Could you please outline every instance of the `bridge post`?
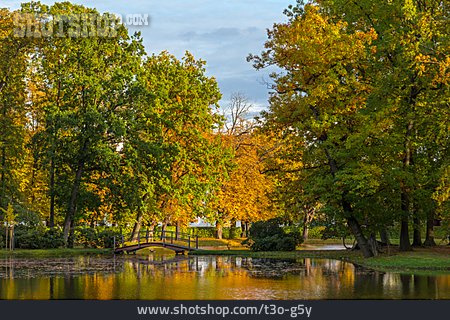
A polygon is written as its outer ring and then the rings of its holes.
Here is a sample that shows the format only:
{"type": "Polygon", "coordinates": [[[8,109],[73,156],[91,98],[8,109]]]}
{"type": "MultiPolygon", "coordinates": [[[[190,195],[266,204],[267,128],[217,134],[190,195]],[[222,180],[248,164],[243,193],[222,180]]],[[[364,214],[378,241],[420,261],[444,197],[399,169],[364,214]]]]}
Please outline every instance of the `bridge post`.
{"type": "Polygon", "coordinates": [[[123,248],[124,246],[124,237],[122,234],[121,238],[121,242],[123,248]]]}
{"type": "Polygon", "coordinates": [[[164,244],[166,241],[166,234],[165,236],[166,231],[164,230],[163,232],[162,230],[161,237],[163,241],[164,244]]]}
{"type": "Polygon", "coordinates": [[[189,233],[188,240],[188,247],[190,250],[191,246],[191,237],[189,233]]]}
{"type": "Polygon", "coordinates": [[[146,243],[150,242],[149,241],[149,230],[147,227],[146,234],[146,243]]]}
{"type": "Polygon", "coordinates": [[[140,232],[138,232],[138,246],[140,246],[140,232]]]}
{"type": "Polygon", "coordinates": [[[113,251],[115,251],[116,247],[116,236],[113,236],[113,251]]]}
{"type": "Polygon", "coordinates": [[[171,244],[173,244],[174,237],[173,236],[173,232],[170,233],[171,244]]]}
{"type": "Polygon", "coordinates": [[[196,235],[196,249],[198,249],[199,245],[198,235],[196,235]]]}

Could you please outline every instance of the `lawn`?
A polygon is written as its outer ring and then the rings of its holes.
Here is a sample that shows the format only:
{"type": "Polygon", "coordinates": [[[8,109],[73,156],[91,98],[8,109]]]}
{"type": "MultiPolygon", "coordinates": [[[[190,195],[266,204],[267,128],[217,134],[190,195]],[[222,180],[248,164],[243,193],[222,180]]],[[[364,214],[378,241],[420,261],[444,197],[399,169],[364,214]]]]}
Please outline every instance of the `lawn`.
{"type": "Polygon", "coordinates": [[[401,271],[418,270],[431,270],[450,271],[450,247],[446,246],[441,246],[434,248],[420,248],[410,252],[398,252],[397,248],[392,248],[390,254],[383,253],[376,257],[364,259],[360,253],[356,251],[344,250],[300,250],[289,252],[255,252],[248,250],[200,250],[190,254],[199,255],[233,255],[263,258],[295,259],[302,258],[321,258],[336,259],[351,262],[358,265],[382,271],[393,270],[401,271]]]}
{"type": "Polygon", "coordinates": [[[108,249],[76,248],[72,249],[64,248],[57,248],[55,249],[35,249],[31,250],[27,249],[16,249],[13,251],[7,251],[3,249],[0,250],[0,258],[12,256],[17,257],[30,257],[41,258],[60,257],[93,255],[100,254],[111,254],[113,249],[108,249]]]}
{"type": "Polygon", "coordinates": [[[450,247],[440,246],[439,247],[430,249],[420,248],[410,252],[397,252],[392,255],[383,255],[368,259],[359,259],[364,265],[370,267],[378,269],[399,269],[404,270],[415,269],[432,270],[430,269],[438,270],[450,270],[450,247]]]}

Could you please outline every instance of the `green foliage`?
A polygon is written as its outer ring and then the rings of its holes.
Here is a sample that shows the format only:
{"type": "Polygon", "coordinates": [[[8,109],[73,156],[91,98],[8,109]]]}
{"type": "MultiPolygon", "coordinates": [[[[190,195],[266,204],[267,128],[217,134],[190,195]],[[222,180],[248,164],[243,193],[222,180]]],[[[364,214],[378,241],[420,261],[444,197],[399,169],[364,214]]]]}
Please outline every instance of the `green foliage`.
{"type": "Polygon", "coordinates": [[[237,227],[231,227],[227,230],[228,232],[229,233],[224,232],[224,237],[227,239],[235,239],[240,237],[242,230],[241,228],[237,227]]]}
{"type": "Polygon", "coordinates": [[[0,9],[0,62],[0,111],[0,171],[2,179],[0,185],[0,208],[6,209],[8,203],[20,196],[21,187],[20,182],[23,178],[23,171],[19,170],[24,166],[25,142],[25,138],[26,134],[25,125],[27,123],[25,98],[26,94],[26,84],[25,80],[27,64],[26,61],[31,42],[26,39],[15,38],[13,34],[14,29],[13,18],[13,14],[6,9],[0,9]]]}
{"type": "Polygon", "coordinates": [[[280,182],[280,187],[275,196],[289,216],[294,217],[306,206],[316,207],[318,216],[330,235],[344,235],[344,226],[349,225],[366,257],[374,255],[368,244],[368,238],[397,222],[402,222],[401,250],[409,250],[408,219],[422,221],[432,218],[447,205],[438,201],[448,193],[448,186],[440,190],[439,181],[445,174],[444,168],[448,167],[448,145],[449,61],[446,53],[449,45],[446,8],[441,1],[418,2],[410,1],[387,1],[374,5],[373,1],[329,0],[300,2],[287,10],[288,22],[275,24],[269,32],[265,51],[259,56],[249,55],[257,69],[276,65],[284,71],[272,74],[274,82],[269,111],[264,114],[266,130],[277,132],[280,147],[271,160],[273,170],[280,182]]]}
{"type": "MultiPolygon", "coordinates": [[[[196,227],[194,228],[189,228],[188,231],[191,235],[200,236],[198,237],[205,238],[214,238],[215,236],[216,231],[215,227],[196,227]]],[[[224,228],[224,233],[226,232],[226,228],[224,228]]]]}
{"type": "MultiPolygon", "coordinates": [[[[197,236],[201,238],[215,238],[217,232],[215,227],[189,227],[186,232],[194,236],[197,236]]],[[[223,231],[223,238],[228,239],[235,239],[240,237],[241,233],[241,228],[237,227],[224,227],[222,231],[223,231]]]]}
{"type": "MultiPolygon", "coordinates": [[[[249,56],[257,69],[275,65],[283,71],[272,75],[274,85],[269,108],[258,130],[245,122],[241,112],[233,114],[239,125],[227,139],[219,133],[224,119],[216,113],[221,96],[216,79],[207,75],[204,62],[187,53],[180,59],[167,52],[146,56],[140,34],[130,35],[124,26],[106,25],[115,35],[110,37],[64,37],[14,38],[13,12],[0,8],[0,198],[1,218],[11,225],[17,222],[16,245],[23,248],[57,247],[61,245],[59,227],[63,227],[65,244],[89,247],[110,247],[117,228],[73,228],[78,225],[114,225],[128,233],[134,226],[179,225],[184,228],[198,216],[226,225],[232,219],[253,221],[280,213],[292,228],[280,228],[282,221],[254,224],[251,234],[254,250],[291,248],[299,243],[299,226],[308,225],[325,229],[310,229],[310,237],[343,237],[351,231],[361,244],[374,235],[387,229],[396,237],[402,224],[401,242],[408,243],[408,228],[414,218],[416,231],[424,231],[424,221],[439,218],[443,222],[436,235],[445,235],[450,228],[449,201],[448,107],[450,100],[448,14],[442,1],[359,1],[334,0],[300,1],[286,11],[287,21],[273,25],[261,56],[249,56]],[[43,220],[54,221],[57,227],[51,230],[43,228],[43,220]]],[[[48,5],[32,2],[23,4],[18,13],[30,13],[40,23],[49,23],[42,14],[64,15],[74,13],[110,17],[91,8],[65,2],[48,5]]],[[[190,231],[204,237],[214,237],[215,229],[201,229],[190,231]]],[[[241,230],[224,228],[224,238],[237,238],[241,230]]],[[[366,246],[368,256],[374,253],[366,246]]]]}
{"type": "Polygon", "coordinates": [[[325,228],[326,227],[320,226],[313,226],[315,227],[311,227],[308,231],[308,238],[311,239],[322,239],[324,234],[325,228]]]}
{"type": "Polygon", "coordinates": [[[3,220],[8,227],[12,227],[13,226],[17,223],[16,218],[17,220],[17,216],[14,212],[14,209],[12,204],[10,203],[8,203],[7,209],[0,208],[3,213],[4,213],[4,217],[3,220]]]}
{"type": "Polygon", "coordinates": [[[0,225],[0,248],[5,248],[6,243],[5,242],[6,230],[3,225],[0,225]]]}
{"type": "Polygon", "coordinates": [[[249,231],[249,238],[254,239],[260,238],[264,238],[276,235],[276,236],[280,236],[284,235],[284,231],[282,227],[281,226],[282,222],[281,219],[276,218],[266,221],[262,221],[253,223],[250,228],[249,231]]]}
{"type": "MultiPolygon", "coordinates": [[[[21,227],[17,227],[15,233],[15,237],[16,247],[22,249],[46,249],[59,248],[64,246],[64,242],[62,230],[58,228],[41,228],[33,229],[21,227]]],[[[91,228],[77,227],[75,234],[75,245],[87,248],[112,248],[114,235],[120,240],[120,232],[112,228],[91,228]]],[[[0,237],[1,242],[4,237],[0,237]]]]}
{"type": "Polygon", "coordinates": [[[45,249],[58,248],[64,245],[62,230],[52,229],[39,229],[17,228],[15,232],[15,237],[16,247],[22,249],[45,249]]]}
{"type": "Polygon", "coordinates": [[[77,245],[81,245],[85,248],[96,248],[97,246],[97,241],[98,239],[96,230],[94,228],[82,227],[77,227],[75,230],[75,237],[76,241],[75,244],[77,245]]]}
{"type": "Polygon", "coordinates": [[[291,251],[295,250],[297,245],[301,243],[302,238],[298,230],[285,231],[281,226],[282,221],[277,218],[266,221],[262,221],[253,223],[249,230],[249,240],[244,242],[248,243],[253,251],[291,251]]]}
{"type": "Polygon", "coordinates": [[[105,227],[101,228],[77,227],[75,231],[75,245],[79,245],[85,248],[112,248],[114,243],[114,237],[116,237],[116,241],[119,241],[121,239],[121,235],[120,231],[114,228],[105,227]]]}

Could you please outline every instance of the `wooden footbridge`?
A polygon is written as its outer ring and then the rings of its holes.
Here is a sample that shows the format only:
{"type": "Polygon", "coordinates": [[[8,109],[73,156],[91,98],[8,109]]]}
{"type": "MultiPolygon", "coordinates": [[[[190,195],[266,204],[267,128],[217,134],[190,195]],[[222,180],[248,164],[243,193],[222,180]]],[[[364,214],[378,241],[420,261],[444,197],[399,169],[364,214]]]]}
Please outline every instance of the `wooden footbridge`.
{"type": "Polygon", "coordinates": [[[193,236],[189,234],[172,231],[151,231],[147,230],[145,231],[141,231],[136,235],[128,241],[127,242],[123,235],[119,238],[114,237],[114,254],[125,253],[131,253],[144,248],[153,247],[163,247],[175,251],[176,254],[183,254],[186,252],[198,250],[198,236],[193,236]]]}

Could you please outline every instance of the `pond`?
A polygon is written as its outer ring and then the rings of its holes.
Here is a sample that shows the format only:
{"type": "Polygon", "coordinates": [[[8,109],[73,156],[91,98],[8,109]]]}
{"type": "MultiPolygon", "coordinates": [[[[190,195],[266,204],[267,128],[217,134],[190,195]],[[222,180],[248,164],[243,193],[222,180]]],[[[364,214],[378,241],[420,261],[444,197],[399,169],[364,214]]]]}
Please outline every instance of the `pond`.
{"type": "Polygon", "coordinates": [[[127,256],[95,256],[45,259],[9,258],[0,259],[0,299],[165,299],[199,299],[203,300],[216,299],[450,299],[450,274],[421,274],[380,272],[356,267],[350,263],[328,259],[268,259],[228,256],[179,256],[151,254],[127,256]]]}

